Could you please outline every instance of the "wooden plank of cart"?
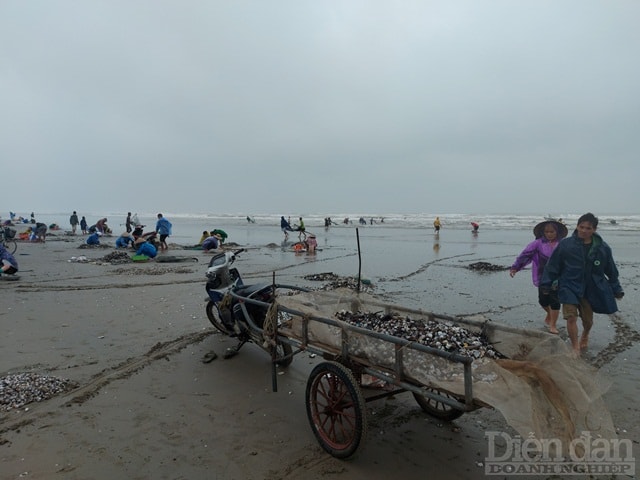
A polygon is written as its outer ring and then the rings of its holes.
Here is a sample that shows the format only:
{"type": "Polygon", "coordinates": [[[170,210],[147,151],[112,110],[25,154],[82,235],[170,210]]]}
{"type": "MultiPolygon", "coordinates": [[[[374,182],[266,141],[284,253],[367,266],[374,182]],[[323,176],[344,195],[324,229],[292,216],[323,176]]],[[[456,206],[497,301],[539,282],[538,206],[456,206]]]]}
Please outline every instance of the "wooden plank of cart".
{"type": "MultiPolygon", "coordinates": [[[[297,297],[290,292],[308,292],[308,290],[292,286],[275,285],[278,293],[276,302],[269,304],[231,294],[236,298],[251,329],[262,331],[265,340],[276,346],[280,343],[292,345],[293,355],[304,352],[320,355],[323,359],[310,373],[306,387],[306,407],[309,423],[322,448],[336,458],[346,458],[354,454],[366,436],[367,425],[365,403],[410,391],[420,407],[427,413],[442,420],[452,420],[467,412],[489,405],[475,398],[472,371],[473,357],[445,351],[401,338],[376,332],[337,320],[325,314],[317,314],[307,308],[291,308],[286,301],[297,297]],[[458,381],[463,383],[463,389],[455,393],[428,382],[423,382],[405,367],[410,356],[414,364],[448,364],[460,370],[458,381]],[[246,308],[247,303],[271,309],[261,330],[246,308]],[[363,374],[384,382],[385,389],[378,389],[378,394],[365,396],[362,389],[363,374]],[[382,353],[388,359],[380,363],[366,354],[367,347],[362,348],[363,340],[370,343],[369,348],[382,353]]],[[[459,318],[379,303],[379,307],[421,316],[437,321],[463,323],[468,327],[487,333],[487,321],[459,318]]],[[[273,348],[272,373],[273,390],[277,391],[276,364],[283,361],[274,355],[283,349],[273,348]]],[[[488,328],[500,330],[502,335],[519,335],[520,330],[498,325],[492,325],[488,328]]],[[[534,336],[548,334],[533,332],[534,336]]]]}

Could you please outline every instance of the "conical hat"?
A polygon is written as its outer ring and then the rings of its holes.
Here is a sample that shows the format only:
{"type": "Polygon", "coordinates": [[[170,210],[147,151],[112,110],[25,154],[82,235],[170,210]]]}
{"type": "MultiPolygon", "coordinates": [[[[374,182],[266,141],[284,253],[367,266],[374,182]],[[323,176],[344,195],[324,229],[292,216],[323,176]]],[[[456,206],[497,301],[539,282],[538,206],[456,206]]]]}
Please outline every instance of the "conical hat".
{"type": "Polygon", "coordinates": [[[553,220],[546,220],[539,223],[534,227],[533,231],[535,238],[539,238],[543,237],[545,228],[547,224],[551,224],[556,228],[557,236],[558,240],[566,237],[568,233],[568,229],[563,223],[553,220]]]}

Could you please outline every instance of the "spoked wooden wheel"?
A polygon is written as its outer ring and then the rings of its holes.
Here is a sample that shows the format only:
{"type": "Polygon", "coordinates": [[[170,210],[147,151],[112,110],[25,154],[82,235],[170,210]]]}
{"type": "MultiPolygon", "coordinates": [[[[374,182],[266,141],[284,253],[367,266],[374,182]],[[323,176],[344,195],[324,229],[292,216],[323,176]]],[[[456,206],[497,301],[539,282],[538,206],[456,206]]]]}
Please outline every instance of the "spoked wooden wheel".
{"type": "MultiPolygon", "coordinates": [[[[414,392],[413,394],[416,401],[424,411],[430,415],[443,420],[451,421],[461,416],[464,412],[442,402],[431,398],[420,395],[414,392]]],[[[453,399],[455,398],[447,393],[431,388],[426,388],[431,392],[437,393],[442,396],[453,399]]]]}
{"type": "Polygon", "coordinates": [[[366,436],[365,405],[363,396],[353,375],[349,369],[336,362],[323,362],[315,367],[311,373],[306,388],[306,400],[307,414],[312,430],[323,449],[336,458],[346,458],[355,453],[362,439],[366,436]]]}

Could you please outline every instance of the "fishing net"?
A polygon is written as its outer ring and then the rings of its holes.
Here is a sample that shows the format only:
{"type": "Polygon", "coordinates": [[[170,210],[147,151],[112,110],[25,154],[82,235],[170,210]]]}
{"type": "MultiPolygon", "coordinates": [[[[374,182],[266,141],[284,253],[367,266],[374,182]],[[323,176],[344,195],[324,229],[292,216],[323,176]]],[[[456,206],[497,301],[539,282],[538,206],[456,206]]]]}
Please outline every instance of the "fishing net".
{"type": "MultiPolygon", "coordinates": [[[[294,315],[279,328],[280,333],[305,342],[305,335],[309,344],[340,356],[346,341],[350,358],[355,359],[360,363],[393,373],[397,371],[396,346],[388,341],[352,331],[313,320],[318,317],[336,320],[337,312],[383,312],[391,318],[403,317],[426,322],[441,322],[472,348],[458,353],[472,357],[472,383],[474,403],[479,406],[489,406],[499,410],[508,423],[524,438],[534,435],[538,439],[559,439],[565,447],[585,430],[604,439],[617,438],[611,417],[602,398],[608,386],[595,369],[580,360],[571,357],[569,349],[557,335],[496,324],[484,317],[450,317],[402,307],[382,302],[369,295],[345,289],[331,292],[308,292],[297,295],[278,297],[278,303],[294,315]],[[473,335],[479,335],[486,343],[480,350],[475,341],[467,340],[473,335]],[[499,355],[488,355],[494,349],[499,355]],[[304,318],[311,318],[305,327],[304,318]]],[[[464,398],[465,386],[462,364],[418,350],[406,349],[401,356],[403,378],[419,386],[426,386],[446,392],[458,398],[464,398]]],[[[453,340],[443,338],[441,344],[449,345],[453,340]]]]}

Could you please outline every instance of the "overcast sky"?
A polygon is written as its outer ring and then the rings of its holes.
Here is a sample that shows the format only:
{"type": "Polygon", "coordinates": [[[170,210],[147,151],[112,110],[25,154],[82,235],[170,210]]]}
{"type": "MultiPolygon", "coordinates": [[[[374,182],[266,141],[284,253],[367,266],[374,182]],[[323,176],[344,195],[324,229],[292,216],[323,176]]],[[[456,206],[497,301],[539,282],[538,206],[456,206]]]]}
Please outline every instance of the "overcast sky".
{"type": "Polygon", "coordinates": [[[9,210],[25,213],[83,212],[306,213],[544,213],[551,212],[638,213],[640,169],[640,2],[636,0],[468,0],[417,1],[139,0],[0,0],[0,215],[7,218],[9,210]]]}

